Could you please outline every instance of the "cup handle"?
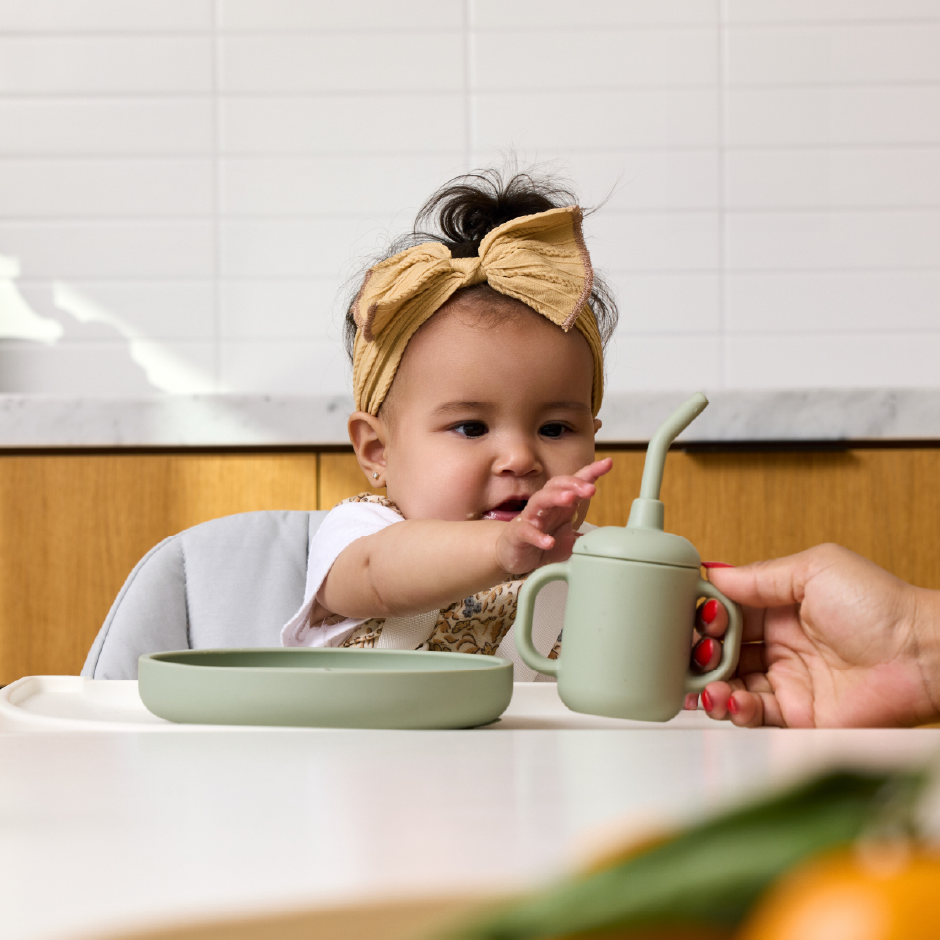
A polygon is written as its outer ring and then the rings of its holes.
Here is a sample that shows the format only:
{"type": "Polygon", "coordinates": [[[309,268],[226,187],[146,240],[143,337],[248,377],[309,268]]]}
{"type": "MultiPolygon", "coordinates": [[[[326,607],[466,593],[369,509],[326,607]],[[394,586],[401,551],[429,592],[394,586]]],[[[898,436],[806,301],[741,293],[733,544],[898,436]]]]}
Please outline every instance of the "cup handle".
{"type": "Polygon", "coordinates": [[[708,683],[715,681],[723,681],[731,676],[738,664],[743,630],[743,621],[741,609],[737,604],[731,601],[710,582],[700,579],[696,590],[698,595],[717,599],[726,609],[729,616],[729,624],[723,640],[722,658],[717,667],[703,674],[687,674],[685,686],[686,693],[700,693],[708,683]]]}
{"type": "Polygon", "coordinates": [[[541,655],[536,649],[532,641],[533,616],[535,600],[538,593],[548,582],[568,579],[568,562],[561,562],[539,568],[530,574],[519,592],[513,633],[517,651],[524,662],[531,668],[541,673],[557,677],[559,666],[559,660],[553,660],[541,655]]]}

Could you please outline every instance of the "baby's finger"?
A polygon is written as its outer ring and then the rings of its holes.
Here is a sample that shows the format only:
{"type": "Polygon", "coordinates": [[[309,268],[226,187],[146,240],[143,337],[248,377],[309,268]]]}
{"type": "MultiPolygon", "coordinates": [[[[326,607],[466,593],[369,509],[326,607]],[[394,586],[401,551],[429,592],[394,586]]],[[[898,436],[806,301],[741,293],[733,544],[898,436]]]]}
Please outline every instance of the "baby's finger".
{"type": "Polygon", "coordinates": [[[544,551],[550,550],[556,544],[553,536],[547,534],[527,520],[517,517],[511,533],[514,541],[530,545],[544,551]]]}
{"type": "Polygon", "coordinates": [[[726,608],[717,599],[711,598],[699,606],[696,615],[696,628],[704,635],[715,637],[722,637],[728,628],[728,614],[726,608]]]}
{"type": "Polygon", "coordinates": [[[531,497],[526,505],[525,514],[528,517],[553,508],[569,508],[574,506],[582,499],[590,499],[596,492],[596,487],[592,484],[573,477],[555,477],[548,481],[545,486],[531,497]]]}
{"type": "Polygon", "coordinates": [[[583,497],[588,497],[593,496],[596,492],[596,487],[592,481],[583,479],[575,475],[568,476],[560,475],[549,479],[540,492],[569,491],[574,492],[583,497]]]}
{"type": "Polygon", "coordinates": [[[607,473],[612,469],[613,459],[608,457],[594,462],[576,472],[575,476],[581,479],[592,483],[607,473]]]}

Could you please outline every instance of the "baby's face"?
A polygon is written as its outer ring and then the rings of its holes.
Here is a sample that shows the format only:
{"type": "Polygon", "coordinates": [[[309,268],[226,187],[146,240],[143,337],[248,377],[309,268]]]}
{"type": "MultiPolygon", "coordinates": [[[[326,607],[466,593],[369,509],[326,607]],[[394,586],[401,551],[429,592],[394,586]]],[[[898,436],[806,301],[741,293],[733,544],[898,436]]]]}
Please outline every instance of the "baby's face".
{"type": "Polygon", "coordinates": [[[521,510],[527,499],[554,476],[571,474],[594,460],[594,434],[600,423],[591,416],[593,358],[586,340],[574,329],[567,333],[516,301],[518,309],[500,319],[482,315],[470,302],[455,301],[433,317],[409,343],[396,376],[386,412],[381,419],[386,438],[384,478],[389,496],[409,519],[463,520],[484,518],[510,520],[521,510]]]}

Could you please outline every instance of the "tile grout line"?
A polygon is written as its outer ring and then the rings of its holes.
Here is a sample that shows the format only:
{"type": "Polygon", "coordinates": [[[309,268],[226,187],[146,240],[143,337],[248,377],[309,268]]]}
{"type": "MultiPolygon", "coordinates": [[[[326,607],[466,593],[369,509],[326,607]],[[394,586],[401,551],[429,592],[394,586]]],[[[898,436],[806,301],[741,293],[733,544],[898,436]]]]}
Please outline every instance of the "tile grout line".
{"type": "MultiPolygon", "coordinates": [[[[206,162],[210,159],[200,150],[152,151],[64,150],[0,151],[0,163],[36,163],[57,164],[78,160],[95,163],[163,163],[172,161],[189,164],[206,162]]],[[[433,150],[426,147],[405,147],[369,150],[352,148],[328,150],[307,149],[227,150],[227,158],[249,162],[290,159],[298,161],[335,160],[354,158],[383,160],[387,158],[425,155],[445,157],[467,149],[452,146],[433,150]]],[[[822,154],[833,152],[922,150],[933,153],[940,150],[940,140],[926,140],[878,141],[879,140],[829,143],[817,141],[799,143],[771,143],[725,144],[726,151],[734,153],[810,152],[822,154]]],[[[702,142],[689,144],[626,144],[622,146],[605,145],[565,148],[565,153],[584,155],[656,154],[705,155],[713,152],[710,143],[702,142]]]]}
{"type": "MultiPolygon", "coordinates": [[[[605,210],[608,217],[624,218],[650,216],[667,218],[679,216],[707,216],[720,210],[729,216],[773,215],[778,216],[840,216],[857,217],[867,215],[937,216],[940,211],[940,202],[916,204],[880,205],[849,205],[845,204],[794,206],[774,204],[730,208],[726,205],[659,207],[653,205],[623,208],[609,208],[605,210]]],[[[203,214],[152,214],[146,213],[98,215],[76,213],[64,216],[46,215],[9,215],[0,219],[0,228],[6,225],[39,228],[51,225],[180,225],[211,222],[216,218],[214,210],[203,214]]],[[[228,213],[226,219],[247,222],[291,222],[370,221],[389,210],[364,211],[355,215],[342,212],[295,212],[269,210],[252,212],[244,211],[228,213]]]]}
{"type": "Polygon", "coordinates": [[[216,392],[222,392],[221,359],[221,291],[220,282],[221,260],[221,227],[220,223],[221,203],[221,179],[220,156],[221,149],[220,104],[219,98],[220,82],[220,50],[221,36],[219,28],[221,0],[214,0],[212,7],[212,123],[213,213],[213,364],[216,392]]]}
{"type": "MultiPolygon", "coordinates": [[[[307,88],[293,87],[248,90],[236,88],[228,93],[233,100],[284,99],[325,99],[460,96],[464,87],[433,89],[409,84],[394,88],[371,87],[335,89],[325,85],[307,88]]],[[[80,101],[201,100],[212,99],[212,89],[204,90],[188,88],[101,90],[93,89],[69,90],[51,89],[37,91],[0,90],[0,102],[38,100],[66,102],[80,101]]],[[[708,86],[701,82],[663,83],[646,83],[629,82],[620,84],[584,85],[541,85],[537,87],[515,84],[486,88],[480,93],[493,97],[508,95],[526,95],[532,97],[555,97],[560,94],[575,95],[692,93],[706,91],[708,86]]],[[[938,90],[940,79],[873,79],[865,81],[842,80],[770,81],[741,81],[731,85],[737,92],[760,91],[781,92],[816,91],[858,91],[907,89],[938,90]]]]}
{"type": "MultiPolygon", "coordinates": [[[[395,28],[384,26],[365,27],[358,25],[345,27],[252,27],[220,29],[211,27],[146,27],[74,29],[4,29],[1,38],[13,40],[79,39],[83,40],[139,38],[142,33],[146,38],[163,39],[179,39],[210,37],[216,34],[244,41],[251,41],[254,37],[291,39],[295,38],[351,36],[451,34],[460,30],[457,26],[434,25],[425,27],[412,26],[395,28]]],[[[900,15],[847,20],[843,18],[774,19],[728,22],[729,29],[762,31],[829,28],[834,29],[894,26],[900,27],[940,25],[940,16],[910,16],[900,15]]],[[[684,21],[646,20],[607,22],[601,19],[588,26],[574,27],[577,32],[705,32],[712,23],[708,19],[684,21]]],[[[493,25],[476,27],[481,33],[530,34],[572,33],[571,25],[540,25],[527,23],[521,26],[493,25]]]]}
{"type": "Polygon", "coordinates": [[[717,45],[717,97],[716,106],[718,155],[717,168],[718,238],[717,248],[718,274],[717,288],[719,338],[718,355],[718,374],[720,387],[727,387],[727,348],[725,294],[725,227],[725,163],[726,159],[724,133],[725,87],[726,78],[724,56],[725,50],[724,33],[726,18],[726,0],[718,0],[716,37],[717,45]]]}
{"type": "Polygon", "coordinates": [[[463,0],[463,41],[464,61],[463,65],[464,101],[464,150],[463,155],[465,172],[469,173],[472,169],[474,132],[473,123],[472,90],[473,86],[472,59],[474,48],[471,26],[472,19],[471,0],[463,0]]]}

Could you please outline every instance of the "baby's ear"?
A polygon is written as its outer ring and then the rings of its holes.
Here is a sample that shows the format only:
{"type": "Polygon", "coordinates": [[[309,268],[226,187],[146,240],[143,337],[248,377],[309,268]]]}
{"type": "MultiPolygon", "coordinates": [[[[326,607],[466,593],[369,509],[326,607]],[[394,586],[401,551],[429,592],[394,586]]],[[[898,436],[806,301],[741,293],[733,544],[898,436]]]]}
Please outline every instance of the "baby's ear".
{"type": "Polygon", "coordinates": [[[386,453],[386,432],[381,420],[377,417],[362,411],[357,411],[350,416],[348,424],[348,433],[359,464],[370,485],[375,488],[385,487],[386,453]]]}

